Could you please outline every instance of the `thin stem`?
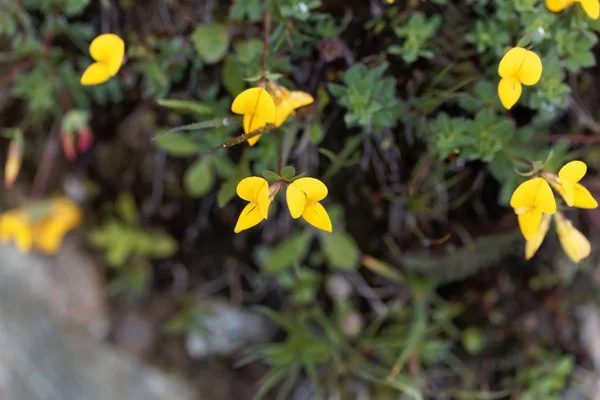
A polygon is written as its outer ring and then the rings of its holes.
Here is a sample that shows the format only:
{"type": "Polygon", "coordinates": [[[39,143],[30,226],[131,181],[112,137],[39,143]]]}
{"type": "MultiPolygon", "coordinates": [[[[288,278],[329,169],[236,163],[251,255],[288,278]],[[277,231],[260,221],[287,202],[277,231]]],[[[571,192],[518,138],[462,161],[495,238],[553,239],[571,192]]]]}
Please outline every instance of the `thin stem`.
{"type": "Polygon", "coordinates": [[[265,72],[265,64],[266,58],[269,48],[269,42],[271,27],[271,13],[270,0],[265,0],[265,6],[264,25],[263,48],[263,53],[261,54],[260,65],[263,76],[265,72]]]}
{"type": "Polygon", "coordinates": [[[505,152],[505,153],[507,157],[508,158],[514,161],[517,161],[526,164],[533,172],[534,167],[534,163],[522,157],[514,155],[514,154],[507,152],[505,152]]]}

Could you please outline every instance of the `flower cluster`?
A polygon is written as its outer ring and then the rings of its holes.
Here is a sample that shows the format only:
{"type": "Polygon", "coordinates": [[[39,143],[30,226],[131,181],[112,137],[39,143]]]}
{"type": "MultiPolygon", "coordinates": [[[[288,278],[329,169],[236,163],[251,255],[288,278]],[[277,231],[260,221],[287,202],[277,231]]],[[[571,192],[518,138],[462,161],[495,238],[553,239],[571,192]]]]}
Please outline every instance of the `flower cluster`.
{"type": "Polygon", "coordinates": [[[297,219],[301,216],[310,224],[321,230],[328,232],[332,232],[332,224],[326,209],[319,203],[328,195],[328,190],[325,184],[318,179],[307,177],[287,180],[281,179],[270,186],[266,180],[260,177],[253,176],[244,179],[237,185],[237,193],[240,198],[249,202],[241,212],[234,230],[237,233],[255,226],[268,217],[269,206],[283,185],[287,185],[286,200],[292,218],[297,219]]]}
{"type": "Polygon", "coordinates": [[[55,254],[61,246],[63,238],[68,232],[78,227],[82,221],[82,213],[78,205],[67,198],[61,197],[29,204],[23,208],[11,210],[0,214],[0,243],[5,243],[13,240],[20,252],[27,253],[32,249],[47,254],[55,254]]]}
{"type": "Polygon", "coordinates": [[[559,193],[567,206],[588,209],[598,208],[598,203],[584,186],[579,183],[585,175],[587,167],[583,161],[572,161],[563,166],[557,175],[546,171],[542,172],[541,177],[535,177],[523,183],[516,189],[511,198],[510,203],[518,217],[520,229],[526,241],[526,259],[531,259],[541,245],[549,229],[551,215],[555,215],[555,221],[560,242],[567,255],[575,262],[579,262],[590,254],[590,244],[583,234],[574,228],[572,224],[561,212],[557,212],[556,201],[551,186],[559,193]]]}

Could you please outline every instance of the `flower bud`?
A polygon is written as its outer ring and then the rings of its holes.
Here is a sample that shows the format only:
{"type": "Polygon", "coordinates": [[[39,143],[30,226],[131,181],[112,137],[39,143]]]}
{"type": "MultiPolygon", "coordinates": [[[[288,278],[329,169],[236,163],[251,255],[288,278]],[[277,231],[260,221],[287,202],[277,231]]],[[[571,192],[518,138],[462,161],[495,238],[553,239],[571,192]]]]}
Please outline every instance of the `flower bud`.
{"type": "Polygon", "coordinates": [[[76,150],[75,148],[74,137],[72,133],[66,131],[62,131],[60,136],[62,145],[63,151],[67,159],[72,162],[76,160],[77,156],[76,150]]]}
{"type": "Polygon", "coordinates": [[[7,154],[7,158],[5,166],[5,172],[4,185],[6,189],[9,189],[13,184],[21,168],[22,162],[23,144],[21,140],[15,138],[10,141],[7,154]]]}
{"type": "Polygon", "coordinates": [[[93,131],[88,126],[84,126],[79,129],[78,134],[77,147],[80,154],[87,152],[93,144],[94,139],[93,136],[93,131]]]}

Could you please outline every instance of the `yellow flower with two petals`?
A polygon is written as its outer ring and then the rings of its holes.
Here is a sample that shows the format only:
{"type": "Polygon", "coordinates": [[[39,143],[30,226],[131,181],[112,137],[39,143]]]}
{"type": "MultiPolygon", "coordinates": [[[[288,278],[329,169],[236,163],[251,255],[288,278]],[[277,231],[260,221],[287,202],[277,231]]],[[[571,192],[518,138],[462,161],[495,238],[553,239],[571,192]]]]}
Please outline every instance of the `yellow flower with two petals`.
{"type": "MultiPolygon", "coordinates": [[[[234,100],[231,107],[231,111],[237,114],[243,115],[243,130],[247,134],[256,130],[262,128],[268,124],[273,124],[276,119],[276,108],[273,99],[269,93],[264,88],[255,87],[246,90],[239,94],[234,100]]],[[[260,135],[248,140],[249,145],[254,145],[260,135]]]]}
{"type": "Polygon", "coordinates": [[[510,200],[510,204],[517,215],[521,231],[526,240],[531,240],[542,221],[543,214],[554,214],[556,211],[556,204],[553,192],[546,180],[539,178],[533,178],[523,183],[517,187],[510,200]]]}
{"type": "Polygon", "coordinates": [[[329,232],[333,231],[331,221],[326,210],[320,203],[328,194],[328,190],[325,184],[318,179],[306,177],[298,179],[290,183],[286,192],[286,201],[292,217],[296,219],[301,216],[310,224],[320,229],[329,232]]]}
{"type": "Polygon", "coordinates": [[[598,203],[587,189],[578,182],[585,176],[587,170],[587,166],[583,161],[576,160],[568,163],[561,168],[558,173],[558,179],[553,175],[546,174],[550,183],[565,201],[568,206],[586,209],[593,209],[598,207],[598,203]]]}
{"type": "Polygon", "coordinates": [[[522,85],[530,86],[534,85],[540,80],[542,72],[542,63],[540,58],[536,53],[521,47],[514,47],[507,52],[500,61],[498,71],[501,78],[498,87],[498,93],[503,106],[507,109],[511,109],[518,101],[522,93],[522,85]]]}
{"type": "Polygon", "coordinates": [[[270,187],[265,179],[254,176],[243,179],[237,186],[237,193],[239,197],[249,202],[241,213],[234,229],[235,234],[259,224],[263,219],[267,219],[269,206],[283,184],[288,184],[286,195],[287,204],[292,217],[296,219],[301,216],[310,224],[324,231],[331,232],[332,228],[331,221],[326,210],[320,203],[328,194],[328,190],[325,184],[316,178],[300,178],[290,182],[283,180],[278,181],[270,187]]]}
{"type": "Polygon", "coordinates": [[[238,185],[236,190],[239,197],[249,202],[242,211],[233,232],[237,233],[250,228],[260,223],[263,219],[267,219],[268,215],[268,210],[272,199],[269,192],[269,185],[267,181],[260,177],[253,176],[243,179],[238,185]]]}
{"type": "Polygon", "coordinates": [[[123,63],[125,55],[125,45],[123,40],[118,36],[112,33],[108,33],[97,36],[91,43],[89,49],[91,57],[96,61],[84,71],[80,81],[82,85],[97,85],[105,82],[117,74],[123,63]]]}
{"type": "Polygon", "coordinates": [[[55,199],[48,200],[30,204],[25,207],[0,214],[0,244],[13,240],[20,252],[27,253],[33,249],[46,254],[55,254],[59,249],[66,234],[79,226],[82,222],[82,213],[78,205],[65,197],[60,197],[55,199]]]}
{"type": "Polygon", "coordinates": [[[550,11],[554,12],[558,12],[562,11],[570,6],[575,3],[579,3],[585,12],[590,18],[594,19],[598,19],[600,15],[600,0],[546,0],[546,6],[550,11]]]}

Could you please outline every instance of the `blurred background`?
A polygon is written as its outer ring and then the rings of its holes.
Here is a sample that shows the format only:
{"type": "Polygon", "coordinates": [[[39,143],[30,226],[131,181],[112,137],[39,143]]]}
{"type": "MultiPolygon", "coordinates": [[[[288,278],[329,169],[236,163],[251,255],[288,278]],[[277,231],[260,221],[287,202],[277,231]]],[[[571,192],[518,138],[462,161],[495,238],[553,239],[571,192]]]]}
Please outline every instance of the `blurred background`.
{"type": "Polygon", "coordinates": [[[541,0],[144,0],[0,0],[0,161],[4,165],[5,185],[0,191],[0,398],[12,400],[63,399],[600,399],[599,210],[564,209],[566,216],[591,244],[591,255],[577,261],[563,251],[553,225],[535,257],[525,261],[524,242],[508,200],[530,166],[556,173],[568,160],[583,160],[589,168],[582,183],[599,199],[600,137],[596,62],[599,22],[588,15],[581,0],[555,13],[541,0]],[[323,202],[334,224],[331,235],[290,217],[281,191],[274,201],[267,221],[236,235],[233,230],[244,203],[234,191],[241,178],[280,170],[282,163],[325,182],[330,192],[323,202]],[[308,92],[316,99],[251,147],[246,143],[210,151],[244,132],[230,110],[233,98],[265,77],[288,89],[308,92]],[[497,96],[498,63],[509,47],[519,45],[539,54],[544,70],[539,84],[525,88],[517,106],[506,111],[497,96]],[[101,33],[116,33],[126,42],[125,62],[115,77],[97,86],[81,86],[79,77],[90,64],[89,43],[101,33]],[[198,123],[179,131],[156,137],[171,128],[198,123]]]}

